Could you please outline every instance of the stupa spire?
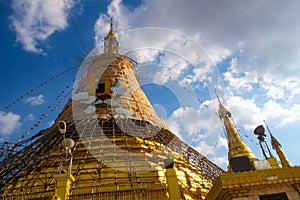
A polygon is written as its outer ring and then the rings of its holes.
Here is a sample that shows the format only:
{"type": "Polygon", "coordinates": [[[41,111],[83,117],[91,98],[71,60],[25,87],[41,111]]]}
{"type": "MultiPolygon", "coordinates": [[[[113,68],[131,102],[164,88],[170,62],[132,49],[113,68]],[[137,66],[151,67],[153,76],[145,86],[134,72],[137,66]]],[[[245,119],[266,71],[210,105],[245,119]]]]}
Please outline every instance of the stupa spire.
{"type": "Polygon", "coordinates": [[[110,30],[106,37],[105,35],[104,42],[104,53],[118,53],[119,44],[118,39],[115,34],[113,28],[113,18],[111,18],[110,21],[110,30]]]}
{"type": "Polygon", "coordinates": [[[277,139],[270,133],[271,139],[272,148],[275,150],[276,150],[276,152],[281,162],[282,167],[292,167],[291,163],[289,161],[286,157],[282,149],[281,150],[281,145],[277,139]]]}
{"type": "Polygon", "coordinates": [[[221,101],[218,95],[217,96],[219,103],[219,108],[218,115],[222,121],[223,123],[224,128],[226,132],[226,136],[228,141],[228,157],[229,163],[232,158],[236,158],[244,156],[248,157],[251,162],[257,160],[258,160],[254,155],[250,149],[243,141],[239,135],[239,134],[235,126],[231,117],[231,114],[228,108],[224,106],[224,105],[221,101]]]}
{"type": "Polygon", "coordinates": [[[178,138],[157,115],[146,95],[141,88],[135,76],[133,65],[126,57],[117,53],[118,42],[113,30],[113,25],[111,20],[111,30],[105,38],[105,53],[85,59],[80,69],[80,75],[72,96],[52,126],[38,133],[27,141],[28,145],[9,158],[0,162],[0,199],[12,199],[74,199],[87,200],[92,198],[104,200],[113,199],[187,199],[204,199],[213,181],[223,170],[178,138]]]}

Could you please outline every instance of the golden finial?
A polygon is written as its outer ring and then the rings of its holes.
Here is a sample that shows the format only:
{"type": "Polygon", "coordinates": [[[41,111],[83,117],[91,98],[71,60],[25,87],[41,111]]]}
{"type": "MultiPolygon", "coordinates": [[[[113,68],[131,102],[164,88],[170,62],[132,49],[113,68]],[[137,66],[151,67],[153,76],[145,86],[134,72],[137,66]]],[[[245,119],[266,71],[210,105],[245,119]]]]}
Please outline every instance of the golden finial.
{"type": "Polygon", "coordinates": [[[214,91],[218,100],[219,104],[219,108],[218,115],[221,119],[224,117],[226,117],[226,115],[229,115],[230,118],[231,113],[229,111],[223,104],[220,99],[216,90],[215,88],[214,91]]]}
{"type": "Polygon", "coordinates": [[[113,28],[113,18],[110,18],[110,30],[106,37],[104,39],[104,52],[107,53],[118,53],[119,43],[117,37],[115,35],[113,28]]]}
{"type": "Polygon", "coordinates": [[[257,160],[258,160],[254,155],[248,146],[244,143],[240,137],[238,132],[233,122],[229,109],[224,106],[221,101],[216,91],[214,92],[216,93],[219,103],[219,109],[218,114],[220,118],[223,122],[224,129],[225,129],[228,142],[228,158],[229,162],[232,158],[235,158],[244,156],[248,157],[251,162],[257,160]]]}
{"type": "Polygon", "coordinates": [[[215,87],[214,91],[218,100],[220,106],[221,103],[222,104],[220,99],[216,90],[216,89],[215,87]]]}
{"type": "Polygon", "coordinates": [[[110,30],[113,31],[113,18],[111,16],[110,21],[110,30]]]}
{"type": "Polygon", "coordinates": [[[265,120],[264,121],[264,122],[270,135],[271,139],[271,143],[272,147],[276,152],[281,162],[282,167],[292,167],[291,163],[289,161],[286,157],[282,149],[281,150],[281,145],[278,140],[274,137],[269,128],[265,120]]]}
{"type": "Polygon", "coordinates": [[[271,144],[273,149],[276,150],[276,147],[282,147],[278,140],[270,133],[271,139],[271,144]]]}
{"type": "Polygon", "coordinates": [[[272,147],[276,152],[281,162],[282,167],[292,167],[291,163],[289,161],[286,157],[282,149],[281,150],[281,145],[280,143],[273,135],[270,131],[269,127],[266,125],[267,128],[271,138],[271,143],[272,147]]]}

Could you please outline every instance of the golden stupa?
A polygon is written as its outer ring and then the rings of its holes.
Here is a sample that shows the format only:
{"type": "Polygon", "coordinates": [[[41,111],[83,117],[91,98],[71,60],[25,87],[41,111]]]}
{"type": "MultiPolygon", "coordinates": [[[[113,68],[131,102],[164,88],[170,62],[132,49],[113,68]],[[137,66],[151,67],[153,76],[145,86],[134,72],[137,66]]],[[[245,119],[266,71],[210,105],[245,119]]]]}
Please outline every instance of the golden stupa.
{"type": "Polygon", "coordinates": [[[262,125],[258,126],[254,131],[254,134],[258,135],[259,143],[266,143],[266,149],[261,145],[262,150],[265,157],[264,161],[256,158],[250,149],[241,138],[235,126],[229,109],[225,107],[218,97],[219,103],[219,116],[223,124],[228,142],[228,170],[226,173],[222,173],[219,177],[215,179],[213,186],[210,190],[205,199],[210,200],[300,200],[300,167],[292,166],[285,155],[278,140],[274,137],[266,124],[268,130],[270,134],[272,147],[275,150],[280,161],[280,164],[272,154],[264,139],[266,137],[265,130],[262,125]],[[268,157],[266,152],[270,152],[268,157]]]}
{"type": "Polygon", "coordinates": [[[204,199],[212,185],[214,179],[224,171],[174,135],[156,113],[136,80],[132,63],[125,57],[118,53],[118,41],[111,22],[111,28],[104,41],[104,53],[96,56],[89,60],[90,65],[85,71],[74,89],[74,93],[53,125],[48,129],[41,131],[31,138],[30,144],[2,161],[0,165],[0,199],[92,199],[107,199],[130,200],[141,199],[145,200],[166,199],[204,199]]]}

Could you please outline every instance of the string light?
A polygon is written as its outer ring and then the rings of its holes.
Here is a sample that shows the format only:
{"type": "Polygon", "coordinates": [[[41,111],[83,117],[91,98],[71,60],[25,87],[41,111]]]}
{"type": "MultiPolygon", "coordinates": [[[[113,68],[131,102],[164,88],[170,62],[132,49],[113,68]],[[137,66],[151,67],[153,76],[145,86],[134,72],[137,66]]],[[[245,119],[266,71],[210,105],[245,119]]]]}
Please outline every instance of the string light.
{"type": "MultiPolygon", "coordinates": [[[[8,155],[16,150],[16,148],[21,146],[20,143],[21,142],[25,139],[25,136],[28,135],[34,130],[39,127],[42,122],[44,119],[49,117],[49,114],[45,113],[42,113],[36,122],[23,134],[18,138],[18,142],[16,143],[12,143],[8,142],[0,143],[0,160],[4,159],[3,158],[3,156],[8,156],[8,155]]],[[[70,87],[68,84],[59,94],[56,98],[56,102],[55,105],[51,106],[47,106],[51,113],[52,112],[61,105],[68,96],[72,94],[73,88],[70,89],[70,87]]]]}
{"type": "Polygon", "coordinates": [[[57,74],[49,78],[48,81],[44,81],[39,84],[35,87],[35,89],[30,89],[22,95],[20,96],[16,99],[10,103],[5,106],[4,107],[5,110],[11,109],[17,102],[19,102],[25,98],[28,97],[38,89],[39,89],[45,86],[50,82],[60,77],[61,76],[65,75],[66,73],[71,72],[78,69],[79,67],[79,65],[76,65],[57,74]]]}
{"type": "MultiPolygon", "coordinates": [[[[56,103],[52,106],[48,106],[49,111],[52,112],[63,103],[67,96],[71,94],[72,94],[73,89],[68,90],[65,94],[65,89],[64,88],[56,98],[56,103]],[[64,93],[64,96],[61,95],[63,95],[64,93]]],[[[28,129],[25,133],[26,135],[30,134],[30,132],[36,128],[38,128],[40,124],[41,124],[44,119],[49,117],[49,114],[45,113],[42,113],[38,120],[39,121],[36,121],[30,129],[30,131],[28,129]]],[[[71,87],[68,84],[65,88],[67,89],[71,87]]]]}

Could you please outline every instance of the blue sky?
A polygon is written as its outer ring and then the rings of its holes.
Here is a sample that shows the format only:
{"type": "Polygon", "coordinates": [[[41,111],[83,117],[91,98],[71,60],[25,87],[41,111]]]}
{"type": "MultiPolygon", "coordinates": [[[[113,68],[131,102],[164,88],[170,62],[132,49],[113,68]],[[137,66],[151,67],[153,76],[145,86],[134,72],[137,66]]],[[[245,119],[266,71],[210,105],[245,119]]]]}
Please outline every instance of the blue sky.
{"type": "Polygon", "coordinates": [[[297,154],[299,150],[298,131],[300,127],[300,83],[299,79],[300,47],[300,18],[298,1],[283,2],[270,0],[253,2],[243,1],[229,1],[223,2],[199,0],[184,1],[176,0],[155,1],[151,0],[136,1],[64,0],[25,0],[21,3],[17,0],[0,0],[1,54],[0,127],[0,142],[8,141],[17,142],[20,137],[26,138],[49,126],[60,112],[70,95],[66,95],[72,86],[77,71],[73,67],[79,64],[80,58],[100,44],[109,27],[109,18],[114,17],[116,32],[120,38],[122,52],[144,64],[138,64],[137,77],[154,107],[162,118],[173,131],[187,143],[224,168],[227,166],[226,140],[219,120],[215,114],[217,110],[217,103],[212,88],[216,88],[225,103],[229,108],[242,137],[258,158],[263,158],[252,130],[266,120],[272,132],[280,141],[287,156],[294,165],[300,164],[297,154]],[[135,35],[135,39],[126,39],[126,34],[135,35]],[[135,50],[134,47],[144,47],[135,50]]]}

